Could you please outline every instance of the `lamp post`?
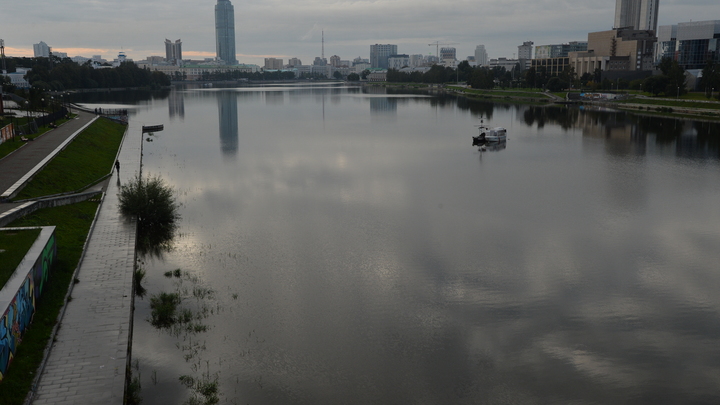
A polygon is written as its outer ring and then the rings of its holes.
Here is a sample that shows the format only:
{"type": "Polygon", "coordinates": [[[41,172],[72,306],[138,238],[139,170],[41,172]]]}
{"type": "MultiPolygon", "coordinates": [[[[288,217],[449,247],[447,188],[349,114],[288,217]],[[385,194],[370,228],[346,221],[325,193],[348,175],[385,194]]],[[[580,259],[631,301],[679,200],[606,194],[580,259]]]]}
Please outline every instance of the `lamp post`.
{"type": "Polygon", "coordinates": [[[679,99],[679,94],[680,88],[678,85],[677,90],[677,94],[676,99],[679,99]]]}

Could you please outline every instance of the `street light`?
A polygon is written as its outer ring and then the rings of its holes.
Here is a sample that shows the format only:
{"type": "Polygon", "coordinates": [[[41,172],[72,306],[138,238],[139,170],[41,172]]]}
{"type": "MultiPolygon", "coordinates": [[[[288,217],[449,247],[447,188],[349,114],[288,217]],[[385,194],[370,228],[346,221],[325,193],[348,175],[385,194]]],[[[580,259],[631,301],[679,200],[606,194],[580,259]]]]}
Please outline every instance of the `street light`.
{"type": "Polygon", "coordinates": [[[676,99],[679,99],[679,94],[680,88],[678,85],[677,90],[677,94],[676,99]]]}

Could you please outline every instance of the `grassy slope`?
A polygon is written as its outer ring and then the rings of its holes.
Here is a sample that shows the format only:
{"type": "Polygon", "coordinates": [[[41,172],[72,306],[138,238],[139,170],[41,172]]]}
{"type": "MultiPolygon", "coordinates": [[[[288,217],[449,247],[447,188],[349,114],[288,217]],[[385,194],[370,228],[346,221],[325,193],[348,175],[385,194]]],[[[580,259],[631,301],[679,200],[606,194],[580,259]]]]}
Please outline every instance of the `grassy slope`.
{"type": "Polygon", "coordinates": [[[24,257],[40,233],[40,229],[34,230],[10,231],[0,231],[0,252],[0,268],[0,285],[4,285],[13,273],[24,257]]]}
{"type": "Polygon", "coordinates": [[[98,206],[98,202],[87,201],[81,203],[60,207],[41,210],[10,224],[9,226],[44,226],[55,225],[58,248],[58,260],[51,274],[49,286],[41,297],[31,326],[26,333],[6,376],[0,384],[0,405],[20,405],[29,391],[36,371],[42,359],[44,350],[48,341],[81,254],[86,237],[98,206]]]}
{"type": "Polygon", "coordinates": [[[99,119],[79,135],[70,145],[51,161],[45,169],[34,178],[21,192],[16,198],[18,200],[78,190],[94,183],[110,172],[112,167],[126,127],[122,125],[106,119],[99,119]]]}

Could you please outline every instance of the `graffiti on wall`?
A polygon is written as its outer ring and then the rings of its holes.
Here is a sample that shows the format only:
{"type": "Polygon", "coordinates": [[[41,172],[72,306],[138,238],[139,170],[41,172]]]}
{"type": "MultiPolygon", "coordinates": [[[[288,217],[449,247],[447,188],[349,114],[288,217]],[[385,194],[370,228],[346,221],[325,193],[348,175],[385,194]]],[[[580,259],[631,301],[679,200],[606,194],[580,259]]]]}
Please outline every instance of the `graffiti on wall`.
{"type": "Polygon", "coordinates": [[[0,320],[0,381],[2,381],[21,341],[25,331],[32,321],[35,312],[37,300],[44,289],[52,266],[57,256],[57,247],[55,235],[53,232],[42,252],[25,278],[21,286],[0,320]]]}
{"type": "Polygon", "coordinates": [[[12,123],[4,127],[0,128],[0,144],[11,139],[12,139],[14,131],[13,127],[12,123]]]}

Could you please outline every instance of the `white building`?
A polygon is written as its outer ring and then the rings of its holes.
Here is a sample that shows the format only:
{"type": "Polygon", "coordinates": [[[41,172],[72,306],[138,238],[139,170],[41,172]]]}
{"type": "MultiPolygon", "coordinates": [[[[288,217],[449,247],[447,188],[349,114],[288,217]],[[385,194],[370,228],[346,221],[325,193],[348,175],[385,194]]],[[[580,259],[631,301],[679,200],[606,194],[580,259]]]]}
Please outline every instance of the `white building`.
{"type": "Polygon", "coordinates": [[[488,59],[488,55],[487,53],[484,45],[477,45],[475,51],[475,61],[478,67],[479,66],[487,66],[489,62],[488,59]]]}
{"type": "Polygon", "coordinates": [[[34,57],[49,57],[51,52],[51,48],[47,44],[42,41],[41,40],[38,44],[34,44],[33,46],[34,52],[34,57]]]}
{"type": "Polygon", "coordinates": [[[404,67],[410,66],[410,59],[408,55],[403,54],[399,55],[391,55],[388,59],[388,69],[394,69],[398,70],[404,67]]]}
{"type": "Polygon", "coordinates": [[[532,59],[532,54],[533,44],[535,44],[531,41],[525,41],[522,45],[518,46],[518,59],[523,60],[532,59]]]}

